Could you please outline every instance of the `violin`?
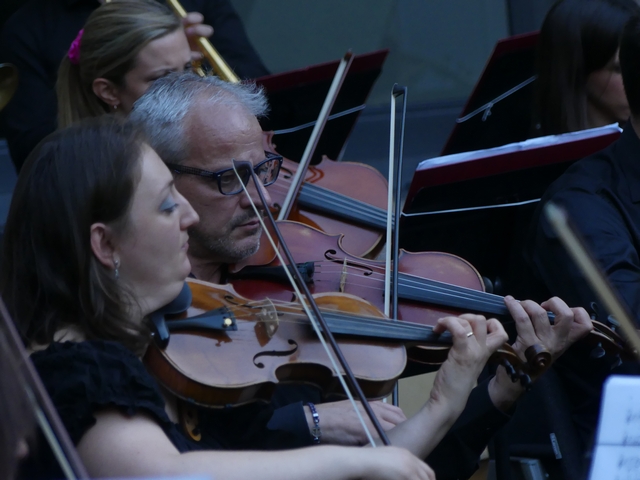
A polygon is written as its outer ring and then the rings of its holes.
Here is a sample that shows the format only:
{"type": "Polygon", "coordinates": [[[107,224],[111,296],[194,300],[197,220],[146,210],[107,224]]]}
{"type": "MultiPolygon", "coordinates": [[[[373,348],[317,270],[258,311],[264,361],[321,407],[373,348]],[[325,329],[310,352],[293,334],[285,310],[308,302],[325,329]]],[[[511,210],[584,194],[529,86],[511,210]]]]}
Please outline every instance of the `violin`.
{"type": "MultiPolygon", "coordinates": [[[[281,382],[299,382],[317,385],[326,395],[338,394],[342,391],[336,377],[344,372],[334,372],[326,353],[299,304],[267,300],[253,301],[239,296],[231,286],[216,285],[193,279],[187,279],[193,296],[190,307],[180,318],[159,321],[170,334],[165,338],[156,331],[156,341],[150,345],[144,359],[148,369],[163,385],[180,398],[205,406],[221,406],[269,399],[276,385],[281,382]]],[[[405,367],[408,355],[415,355],[432,364],[440,364],[445,361],[452,343],[450,333],[434,334],[432,327],[388,320],[371,304],[349,294],[322,294],[314,296],[332,332],[339,337],[339,344],[367,398],[381,398],[388,395],[405,367]]],[[[517,375],[546,366],[543,354],[525,366],[509,345],[505,345],[491,358],[504,364],[510,370],[519,369],[517,375]]]]}
{"type": "MultiPolygon", "coordinates": [[[[442,252],[430,252],[412,253],[403,250],[399,258],[398,309],[398,319],[408,322],[434,326],[439,318],[448,315],[457,315],[464,312],[474,312],[501,317],[509,317],[509,312],[504,303],[503,297],[485,292],[484,283],[478,271],[467,261],[454,255],[442,252]]],[[[370,260],[351,255],[343,250],[341,235],[328,235],[316,229],[294,222],[278,222],[279,228],[286,240],[297,264],[298,273],[307,283],[312,294],[338,292],[356,295],[382,310],[385,267],[384,262],[370,260]]],[[[270,298],[285,301],[292,301],[292,289],[284,277],[281,266],[274,255],[268,263],[263,255],[259,263],[252,263],[250,258],[242,270],[231,272],[227,279],[239,294],[254,299],[270,298]]],[[[582,341],[594,348],[594,355],[601,356],[606,353],[621,354],[625,359],[631,354],[622,338],[610,327],[593,319],[594,331],[582,341]]],[[[554,314],[549,314],[551,322],[554,314]]]]}
{"type": "MultiPolygon", "coordinates": [[[[309,167],[293,208],[287,219],[309,225],[330,234],[344,234],[343,246],[346,250],[360,256],[373,256],[381,250],[386,223],[387,209],[386,204],[388,185],[384,176],[376,169],[368,165],[354,162],[336,162],[324,156],[319,164],[309,167]],[[355,183],[352,179],[359,179],[355,183]]],[[[298,168],[298,164],[291,160],[285,158],[277,181],[267,188],[273,201],[273,212],[278,213],[298,168]]],[[[274,132],[264,132],[263,136],[264,150],[277,154],[275,146],[272,142],[274,132]]]]}

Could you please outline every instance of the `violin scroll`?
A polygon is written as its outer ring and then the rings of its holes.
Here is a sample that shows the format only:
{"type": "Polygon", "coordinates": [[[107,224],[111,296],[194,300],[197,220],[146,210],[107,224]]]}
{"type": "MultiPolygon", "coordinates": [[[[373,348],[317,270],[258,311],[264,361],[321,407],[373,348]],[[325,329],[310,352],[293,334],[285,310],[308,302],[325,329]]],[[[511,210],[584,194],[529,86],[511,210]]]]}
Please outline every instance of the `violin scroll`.
{"type": "Polygon", "coordinates": [[[527,365],[530,372],[535,376],[541,375],[552,363],[552,355],[543,345],[535,344],[528,347],[525,351],[525,357],[527,360],[527,365]]]}
{"type": "Polygon", "coordinates": [[[504,346],[496,352],[498,356],[499,362],[505,369],[510,378],[514,383],[519,382],[525,389],[529,390],[533,384],[532,379],[540,376],[549,368],[552,363],[552,356],[548,349],[540,344],[535,344],[528,347],[525,351],[526,362],[522,361],[512,349],[509,353],[504,346]]]}

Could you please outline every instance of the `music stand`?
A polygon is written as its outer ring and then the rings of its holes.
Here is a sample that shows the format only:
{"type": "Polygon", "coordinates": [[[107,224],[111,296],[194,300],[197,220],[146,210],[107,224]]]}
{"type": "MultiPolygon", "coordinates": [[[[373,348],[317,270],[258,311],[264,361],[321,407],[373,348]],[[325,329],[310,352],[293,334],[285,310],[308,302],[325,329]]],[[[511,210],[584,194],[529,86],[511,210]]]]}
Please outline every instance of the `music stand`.
{"type": "Polygon", "coordinates": [[[490,149],[439,157],[423,161],[418,166],[414,175],[404,209],[404,214],[420,214],[416,216],[403,216],[401,231],[400,246],[411,251],[446,251],[460,256],[472,263],[482,274],[496,283],[496,293],[519,294],[513,290],[516,265],[523,262],[520,251],[529,228],[531,218],[539,200],[550,184],[568,168],[573,162],[603,149],[619,137],[620,131],[616,124],[604,127],[560,135],[543,137],[490,149]],[[510,283],[509,291],[504,291],[504,283],[510,283]]]}
{"type": "MultiPolygon", "coordinates": [[[[256,83],[264,87],[269,100],[270,112],[267,118],[261,120],[261,125],[264,131],[275,130],[274,140],[278,153],[290,159],[299,162],[312,130],[336,70],[339,62],[333,61],[256,79],[256,83]],[[277,132],[296,128],[302,125],[309,125],[305,128],[291,132],[277,132]]],[[[332,159],[339,159],[349,136],[372,88],[381,71],[389,51],[386,49],[355,56],[330,115],[346,112],[342,117],[330,118],[320,139],[312,163],[319,163],[323,154],[332,159]]]]}
{"type": "Polygon", "coordinates": [[[483,71],[455,125],[441,153],[443,155],[489,148],[525,140],[531,137],[533,122],[532,114],[536,71],[535,62],[538,31],[506,38],[498,41],[483,71]]]}

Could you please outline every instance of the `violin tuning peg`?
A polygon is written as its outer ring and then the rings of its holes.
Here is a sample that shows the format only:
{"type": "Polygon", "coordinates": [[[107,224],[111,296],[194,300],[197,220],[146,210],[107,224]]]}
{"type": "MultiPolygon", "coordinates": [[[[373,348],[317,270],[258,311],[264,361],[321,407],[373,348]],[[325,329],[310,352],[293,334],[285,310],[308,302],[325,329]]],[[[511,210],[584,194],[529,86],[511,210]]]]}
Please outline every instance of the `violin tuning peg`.
{"type": "Polygon", "coordinates": [[[507,373],[514,383],[518,380],[518,375],[515,369],[511,363],[507,360],[503,360],[502,364],[504,367],[507,373]]]}
{"type": "Polygon", "coordinates": [[[602,346],[601,342],[598,342],[598,344],[591,351],[589,355],[591,359],[598,359],[604,357],[606,353],[603,347],[602,346]]]}
{"type": "Polygon", "coordinates": [[[532,387],[533,383],[530,376],[526,374],[524,374],[520,376],[520,381],[521,385],[525,388],[526,391],[530,391],[532,387]]]}
{"type": "Polygon", "coordinates": [[[608,315],[607,318],[607,326],[609,326],[615,333],[620,324],[619,323],[615,318],[613,315],[608,315]]]}

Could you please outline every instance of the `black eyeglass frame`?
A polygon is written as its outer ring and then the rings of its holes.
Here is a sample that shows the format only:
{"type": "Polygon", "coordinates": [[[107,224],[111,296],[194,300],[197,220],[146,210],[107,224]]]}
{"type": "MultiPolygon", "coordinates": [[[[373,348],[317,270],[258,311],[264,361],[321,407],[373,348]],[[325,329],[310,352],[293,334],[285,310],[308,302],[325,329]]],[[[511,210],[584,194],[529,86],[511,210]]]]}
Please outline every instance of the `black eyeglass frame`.
{"type": "MultiPolygon", "coordinates": [[[[193,167],[168,163],[167,166],[172,172],[180,174],[187,174],[199,176],[217,181],[218,191],[223,195],[236,195],[242,191],[242,187],[232,192],[227,193],[223,192],[221,181],[221,176],[228,172],[233,172],[233,168],[228,168],[213,172],[193,167]]],[[[277,180],[283,161],[283,157],[271,152],[265,151],[266,158],[253,167],[253,170],[258,176],[259,172],[259,168],[268,162],[277,161],[277,170],[273,179],[266,183],[262,183],[265,187],[273,184],[277,180]]],[[[251,178],[251,174],[247,173],[246,178],[242,178],[242,182],[246,186],[251,178]]]]}

